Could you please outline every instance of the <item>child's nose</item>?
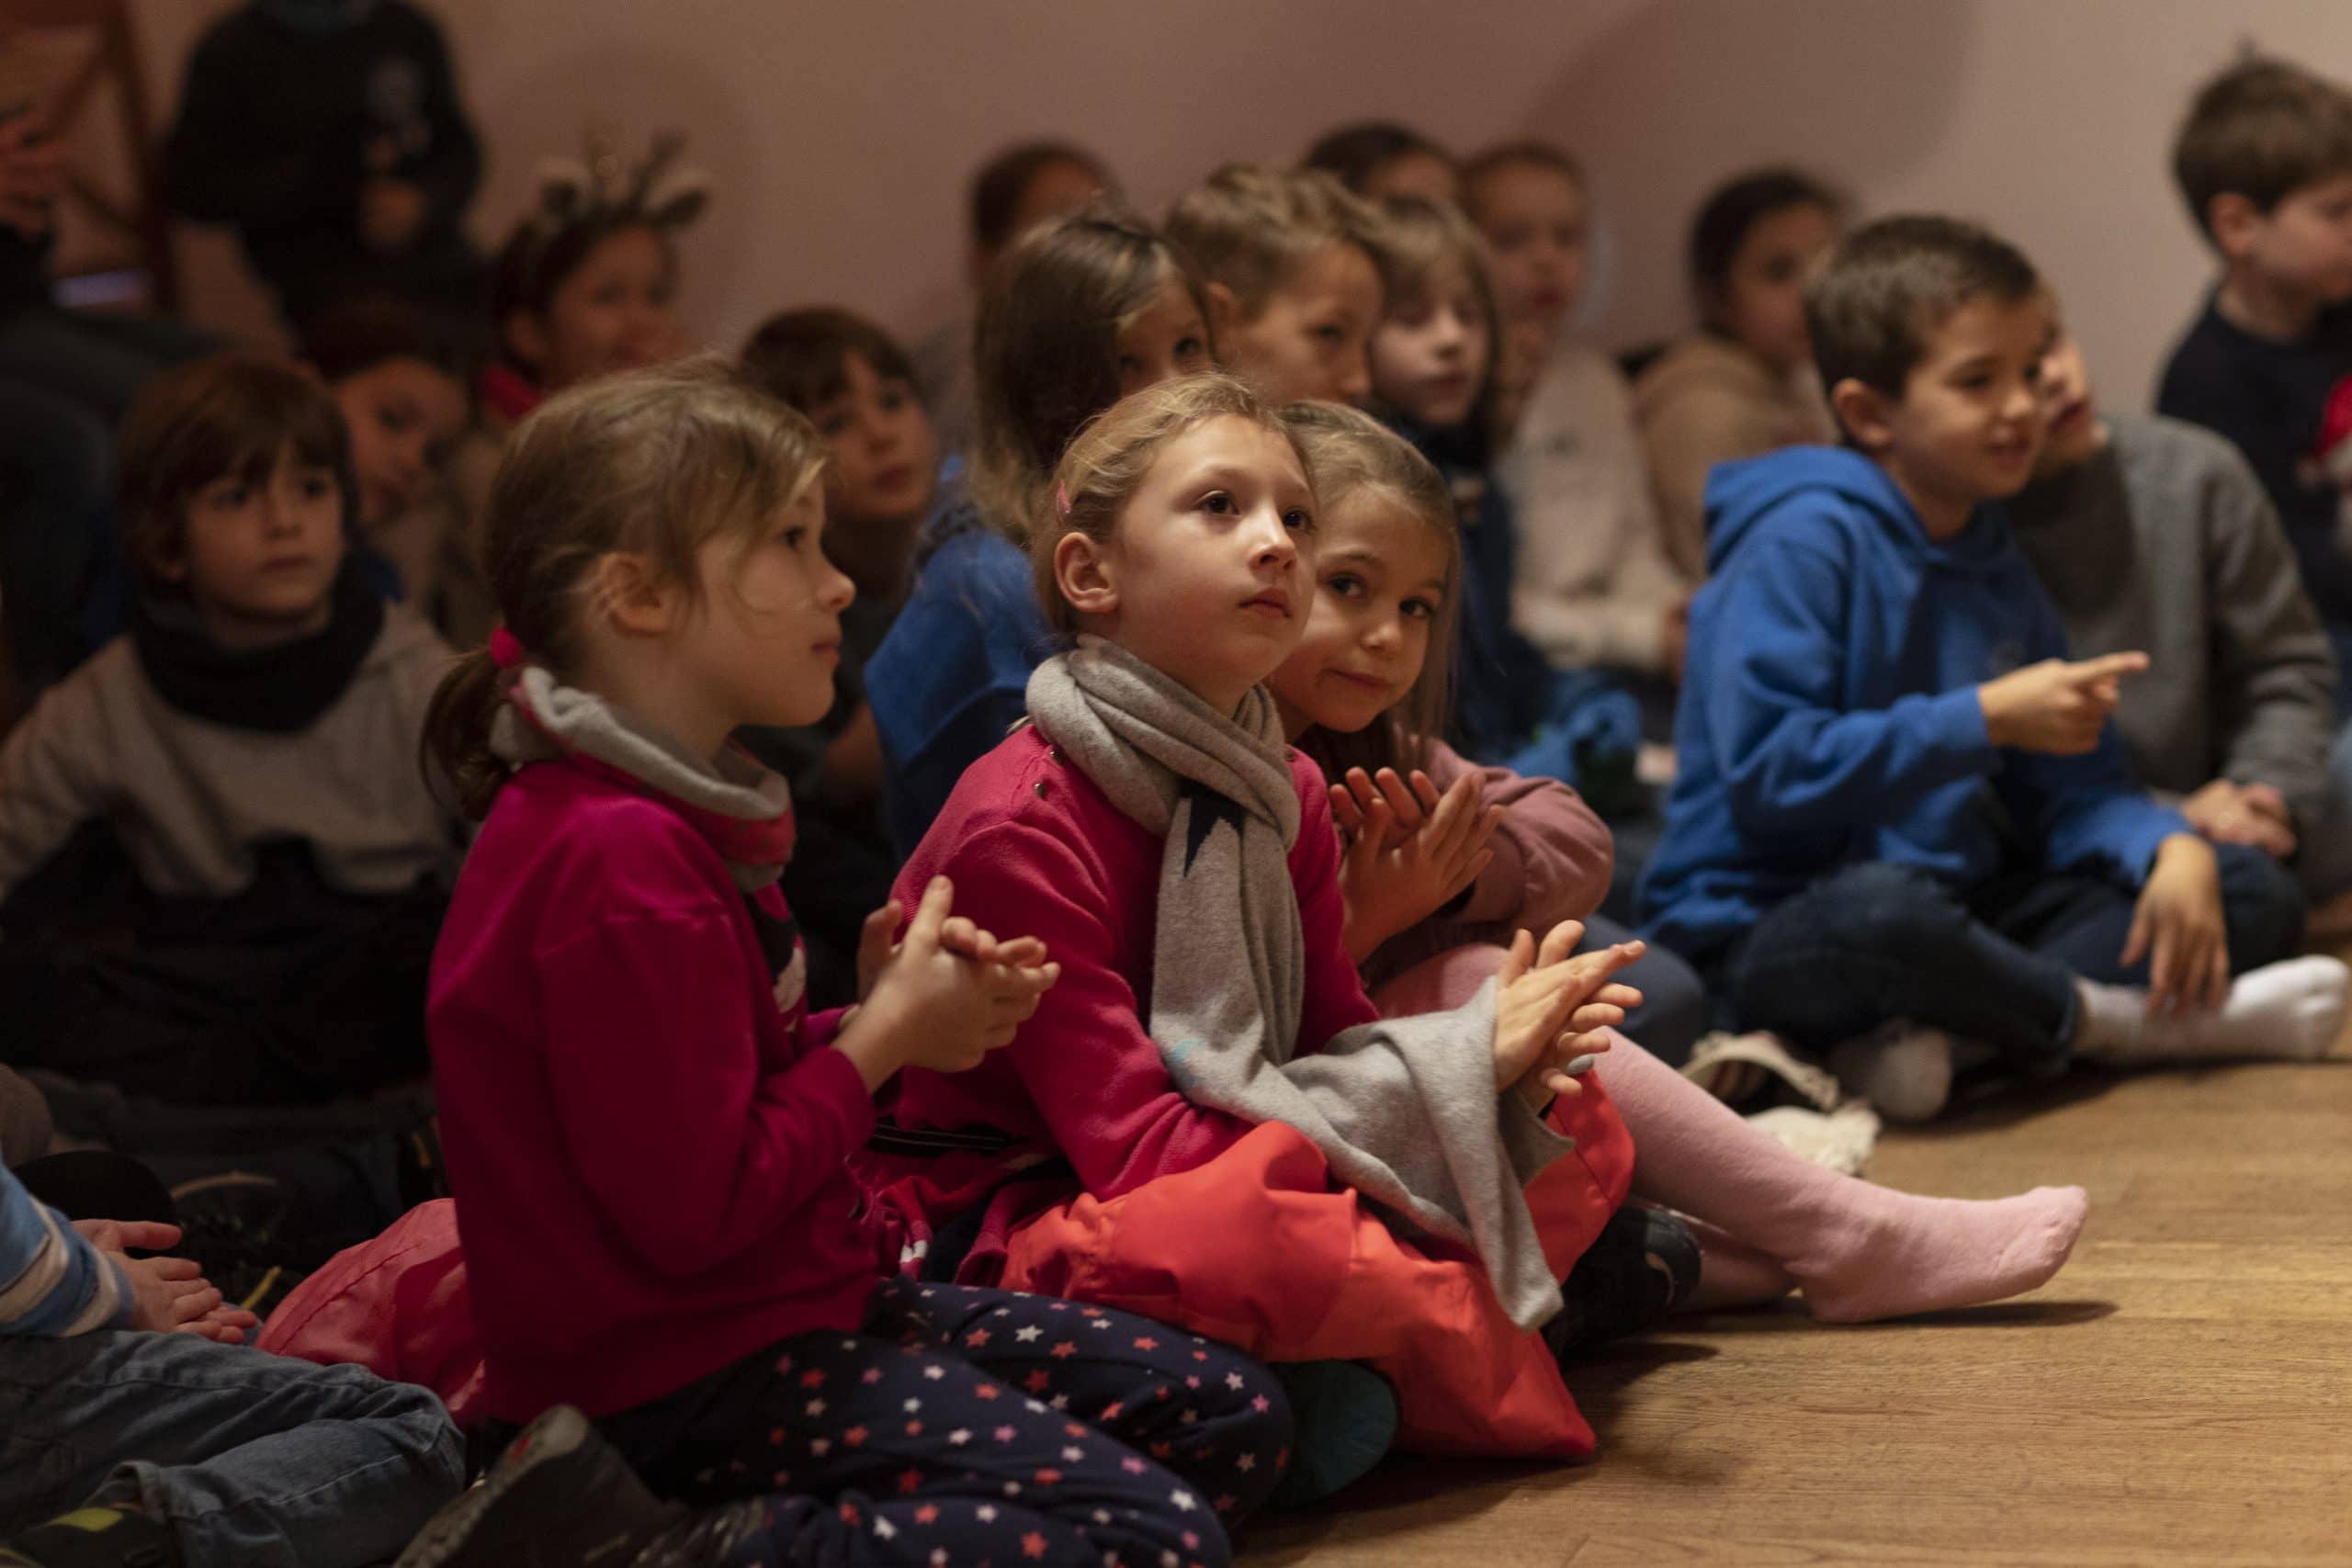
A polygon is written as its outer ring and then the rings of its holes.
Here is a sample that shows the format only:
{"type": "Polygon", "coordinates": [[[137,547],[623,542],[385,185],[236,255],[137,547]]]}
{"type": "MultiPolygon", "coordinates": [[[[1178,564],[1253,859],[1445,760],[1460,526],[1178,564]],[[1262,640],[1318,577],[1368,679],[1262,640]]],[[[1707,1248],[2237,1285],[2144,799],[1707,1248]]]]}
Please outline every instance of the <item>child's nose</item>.
{"type": "Polygon", "coordinates": [[[1339,389],[1342,400],[1351,404],[1361,404],[1370,394],[1372,385],[1367,352],[1359,348],[1348,357],[1339,379],[1339,389]]]}
{"type": "Polygon", "coordinates": [[[829,580],[823,586],[820,595],[820,603],[837,614],[850,605],[855,598],[855,586],[847,575],[827,564],[829,580]]]}

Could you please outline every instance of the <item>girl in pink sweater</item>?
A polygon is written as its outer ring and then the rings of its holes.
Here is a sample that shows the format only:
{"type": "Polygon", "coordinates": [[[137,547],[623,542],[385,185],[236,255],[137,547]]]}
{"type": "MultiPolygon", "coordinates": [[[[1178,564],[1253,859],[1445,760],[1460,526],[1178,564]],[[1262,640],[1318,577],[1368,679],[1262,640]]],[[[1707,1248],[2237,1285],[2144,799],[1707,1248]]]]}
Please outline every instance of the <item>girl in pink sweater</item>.
{"type": "MultiPolygon", "coordinates": [[[[1350,944],[1376,983],[1373,1000],[1390,1014],[1459,1005],[1509,963],[1502,942],[1517,929],[1588,915],[1609,886],[1608,831],[1566,785],[1470,766],[1429,736],[1442,732],[1450,661],[1430,654],[1453,646],[1460,559],[1456,511],[1442,477],[1410,444],[1366,415],[1336,405],[1306,403],[1284,411],[1314,468],[1322,511],[1314,598],[1302,637],[1268,682],[1289,739],[1339,779],[1329,794],[1348,843],[1338,870],[1350,944]]],[[[1910,1196],[1824,1170],[1800,1160],[1632,1041],[1619,1038],[1597,1073],[1634,1136],[1634,1194],[1692,1218],[1701,1263],[1697,1290],[1671,1304],[1696,1311],[1803,1291],[1816,1317],[1858,1322],[1962,1305],[2034,1288],[2063,1263],[2083,1215],[2080,1189],[2045,1189],[2005,1201],[1967,1203],[1910,1196]]]]}
{"type": "Polygon", "coordinates": [[[795,838],[785,784],[728,739],[741,725],[808,723],[828,705],[849,582],[821,554],[823,447],[803,417],[708,363],[606,378],[551,400],[517,427],[493,492],[488,551],[504,626],[445,682],[429,727],[432,750],[483,822],[453,899],[435,964],[429,1020],[445,1144],[484,1364],[486,1412],[501,1425],[533,1421],[490,1484],[450,1511],[402,1562],[430,1563],[579,1560],[588,1544],[641,1537],[645,1562],[1224,1562],[1224,1523],[1261,1501],[1283,1470],[1290,1427],[1280,1389],[1246,1357],[1136,1317],[909,1278],[847,1160],[875,1127],[874,1093],[902,1068],[953,1072],[1007,1043],[1058,975],[1034,938],[1001,943],[950,909],[948,881],[925,883],[900,939],[895,903],[866,922],[857,1009],[809,1015],[803,947],[775,884],[795,838]],[[702,1513],[677,1522],[629,1472],[702,1513]]]}

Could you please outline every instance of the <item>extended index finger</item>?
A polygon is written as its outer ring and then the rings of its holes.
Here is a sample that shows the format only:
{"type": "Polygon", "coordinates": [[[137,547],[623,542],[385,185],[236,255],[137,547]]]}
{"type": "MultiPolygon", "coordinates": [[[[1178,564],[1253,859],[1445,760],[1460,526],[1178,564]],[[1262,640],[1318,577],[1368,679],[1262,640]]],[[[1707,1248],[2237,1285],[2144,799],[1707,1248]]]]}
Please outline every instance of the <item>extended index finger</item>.
{"type": "Polygon", "coordinates": [[[2068,670],[2069,681],[2077,685],[2088,685],[2145,671],[2150,666],[2149,655],[2137,650],[2113,653],[2071,663],[2068,670]]]}

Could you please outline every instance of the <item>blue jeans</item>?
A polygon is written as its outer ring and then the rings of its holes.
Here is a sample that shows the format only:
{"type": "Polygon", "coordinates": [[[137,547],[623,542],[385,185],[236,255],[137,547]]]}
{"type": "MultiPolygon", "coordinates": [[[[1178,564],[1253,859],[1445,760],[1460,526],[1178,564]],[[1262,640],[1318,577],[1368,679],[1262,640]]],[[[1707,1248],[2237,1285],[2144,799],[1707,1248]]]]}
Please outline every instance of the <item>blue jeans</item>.
{"type": "Polygon", "coordinates": [[[87,1503],[135,1506],[175,1526],[187,1568],[352,1568],[390,1560],[466,1480],[463,1441],[438,1400],[425,1390],[385,1382],[356,1366],[326,1367],[185,1336],[124,1332],[61,1338],[0,1337],[0,1538],[87,1503]]]}
{"type": "MultiPolygon", "coordinates": [[[[1968,892],[1951,889],[1922,869],[1886,863],[1865,863],[1834,871],[1768,912],[1724,951],[1715,972],[1719,993],[1740,1028],[1771,1030],[1816,1053],[1898,1018],[1994,1048],[2007,1070],[2051,1074],[2064,1066],[2075,1024],[2077,977],[2116,985],[2146,986],[2147,962],[2127,967],[2120,962],[2137,901],[2132,891],[2089,877],[2020,874],[1968,892]]],[[[2222,895],[2233,974],[2290,957],[2301,942],[2302,899],[2295,876],[2258,849],[2219,844],[2222,895]]]]}
{"type": "Polygon", "coordinates": [[[2314,820],[2299,825],[2299,853],[2295,864],[2307,897],[2316,905],[2352,888],[2352,724],[2347,724],[2339,733],[2329,760],[2326,797],[2314,820]]]}

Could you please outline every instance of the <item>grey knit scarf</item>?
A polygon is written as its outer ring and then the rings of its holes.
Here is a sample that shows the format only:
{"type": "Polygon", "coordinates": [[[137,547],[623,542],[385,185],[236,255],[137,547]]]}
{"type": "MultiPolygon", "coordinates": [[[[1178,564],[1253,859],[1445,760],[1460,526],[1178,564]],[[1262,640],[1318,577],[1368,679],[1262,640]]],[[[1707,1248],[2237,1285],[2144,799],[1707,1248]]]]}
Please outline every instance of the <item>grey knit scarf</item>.
{"type": "Polygon", "coordinates": [[[1561,1299],[1522,1193],[1526,1181],[1573,1146],[1493,1083],[1494,987],[1491,982],[1461,1010],[1350,1028],[1307,1056],[1295,1056],[1306,967],[1297,900],[1286,858],[1300,829],[1300,806],[1275,705],[1264,688],[1253,688],[1230,718],[1117,645],[1081,636],[1077,649],[1038,667],[1026,688],[1033,724],[1123,812],[1164,840],[1147,1028],[1177,1086],[1193,1100],[1255,1122],[1282,1122],[1311,1139],[1340,1178],[1415,1228],[1474,1246],[1513,1323],[1533,1329],[1560,1310],[1561,1299]]]}

